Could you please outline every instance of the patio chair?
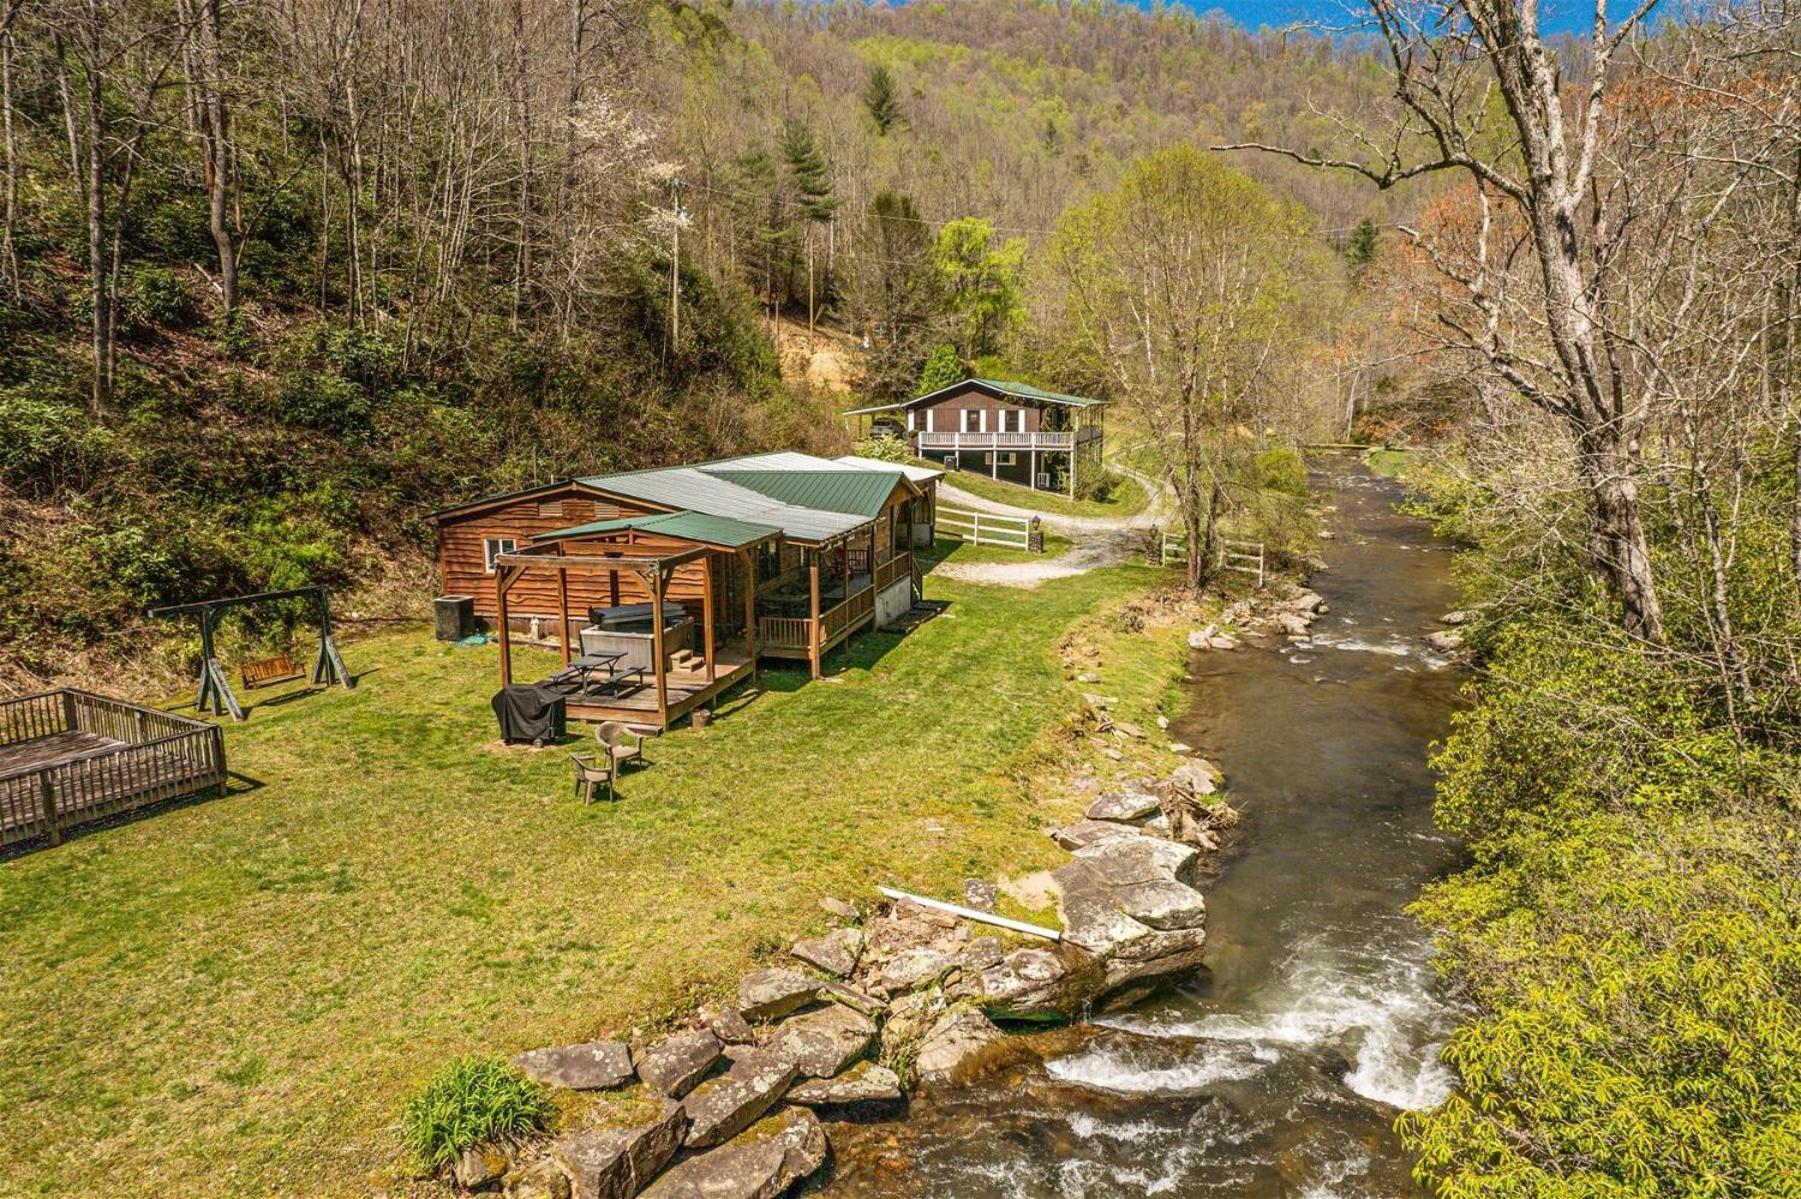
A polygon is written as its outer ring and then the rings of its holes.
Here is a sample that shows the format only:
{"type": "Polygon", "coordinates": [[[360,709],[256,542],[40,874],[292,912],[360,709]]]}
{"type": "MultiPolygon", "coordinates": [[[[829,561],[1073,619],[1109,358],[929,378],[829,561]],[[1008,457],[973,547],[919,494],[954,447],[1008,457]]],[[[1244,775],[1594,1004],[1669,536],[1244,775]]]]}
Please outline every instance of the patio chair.
{"type": "Polygon", "coordinates": [[[585,805],[594,802],[594,791],[596,784],[605,783],[609,800],[617,797],[614,787],[615,771],[612,759],[608,757],[604,762],[599,760],[600,755],[570,755],[574,771],[574,787],[576,794],[582,797],[585,805]]]}
{"type": "Polygon", "coordinates": [[[595,728],[596,739],[608,752],[616,770],[631,762],[645,764],[643,753],[644,736],[633,732],[623,723],[609,721],[598,724],[595,728]]]}

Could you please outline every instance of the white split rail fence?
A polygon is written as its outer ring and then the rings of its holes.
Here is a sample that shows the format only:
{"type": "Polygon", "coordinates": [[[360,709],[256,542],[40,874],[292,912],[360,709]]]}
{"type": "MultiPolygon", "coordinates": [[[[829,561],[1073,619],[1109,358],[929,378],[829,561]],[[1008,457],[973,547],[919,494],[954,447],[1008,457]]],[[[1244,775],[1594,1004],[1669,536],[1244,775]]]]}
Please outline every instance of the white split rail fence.
{"type": "Polygon", "coordinates": [[[989,545],[1022,550],[1031,550],[1033,518],[989,513],[940,505],[937,509],[937,526],[940,532],[950,537],[976,545],[989,545]]]}

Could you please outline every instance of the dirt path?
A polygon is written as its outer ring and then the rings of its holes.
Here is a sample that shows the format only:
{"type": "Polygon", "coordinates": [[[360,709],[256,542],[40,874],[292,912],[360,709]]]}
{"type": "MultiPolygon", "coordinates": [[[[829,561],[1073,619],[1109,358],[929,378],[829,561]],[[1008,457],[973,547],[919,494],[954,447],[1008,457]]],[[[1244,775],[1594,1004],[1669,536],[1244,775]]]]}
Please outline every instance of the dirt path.
{"type": "Polygon", "coordinates": [[[1073,539],[1072,548],[1056,558],[1037,557],[1019,562],[958,564],[954,560],[940,565],[933,572],[965,582],[1031,588],[1049,580],[1081,574],[1096,568],[1121,563],[1142,556],[1150,530],[1168,523],[1174,499],[1166,487],[1149,477],[1115,464],[1113,468],[1139,482],[1150,498],[1143,509],[1129,517],[1087,517],[1052,514],[989,500],[962,491],[947,481],[940,485],[941,501],[995,514],[1040,518],[1045,528],[1073,539]]]}

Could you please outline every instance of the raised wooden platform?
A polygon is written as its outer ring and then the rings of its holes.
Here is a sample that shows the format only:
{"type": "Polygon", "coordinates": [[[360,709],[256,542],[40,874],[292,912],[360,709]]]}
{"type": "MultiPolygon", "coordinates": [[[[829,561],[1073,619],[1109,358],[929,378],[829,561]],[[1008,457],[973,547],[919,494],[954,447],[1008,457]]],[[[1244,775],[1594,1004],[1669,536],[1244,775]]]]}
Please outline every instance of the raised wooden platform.
{"type": "Polygon", "coordinates": [[[49,692],[0,703],[0,845],[43,836],[56,843],[66,828],[142,806],[223,785],[226,778],[222,738],[216,726],[80,691],[49,692]]]}
{"type": "Polygon", "coordinates": [[[625,691],[580,695],[578,684],[538,684],[565,694],[566,714],[571,719],[594,721],[620,721],[636,729],[660,732],[731,687],[751,677],[756,667],[742,644],[717,648],[715,655],[715,678],[709,682],[704,669],[672,669],[665,678],[666,710],[660,717],[654,677],[625,691]]]}

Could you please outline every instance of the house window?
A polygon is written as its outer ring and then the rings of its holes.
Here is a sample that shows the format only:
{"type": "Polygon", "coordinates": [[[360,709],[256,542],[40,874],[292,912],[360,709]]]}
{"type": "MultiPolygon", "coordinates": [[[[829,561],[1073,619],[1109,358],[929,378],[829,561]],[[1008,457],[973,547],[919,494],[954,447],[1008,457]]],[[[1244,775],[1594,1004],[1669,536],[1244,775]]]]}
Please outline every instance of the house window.
{"type": "Polygon", "coordinates": [[[485,572],[492,575],[495,571],[496,559],[499,555],[516,552],[516,539],[508,537],[491,537],[484,539],[484,558],[485,572]]]}
{"type": "Polygon", "coordinates": [[[963,409],[962,414],[962,433],[975,433],[983,431],[981,426],[982,410],[976,409],[963,409]]]}
{"type": "Polygon", "coordinates": [[[1025,413],[1023,409],[1002,409],[1000,415],[1000,432],[1018,432],[1023,433],[1025,429],[1025,413]]]}
{"type": "Polygon", "coordinates": [[[991,463],[995,465],[1011,467],[1017,465],[1017,454],[1012,452],[990,454],[991,463]]]}

